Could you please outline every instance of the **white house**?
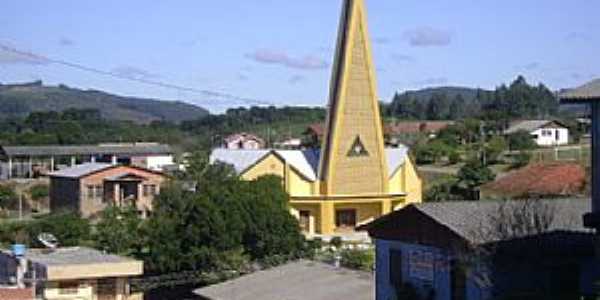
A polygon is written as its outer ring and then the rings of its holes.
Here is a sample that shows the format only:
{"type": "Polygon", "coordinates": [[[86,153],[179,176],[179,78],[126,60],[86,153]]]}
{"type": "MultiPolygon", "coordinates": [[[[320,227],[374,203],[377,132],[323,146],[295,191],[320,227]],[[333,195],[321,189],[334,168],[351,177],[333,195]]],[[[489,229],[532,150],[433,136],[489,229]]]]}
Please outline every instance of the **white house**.
{"type": "Polygon", "coordinates": [[[237,133],[226,137],[224,140],[224,147],[227,149],[240,150],[238,149],[251,150],[255,150],[262,149],[266,146],[264,140],[257,136],[252,134],[246,133],[237,133]]]}
{"type": "Polygon", "coordinates": [[[513,123],[505,132],[506,136],[520,131],[525,131],[530,133],[538,146],[548,146],[565,145],[569,143],[569,130],[566,126],[555,120],[524,120],[513,123]]]}

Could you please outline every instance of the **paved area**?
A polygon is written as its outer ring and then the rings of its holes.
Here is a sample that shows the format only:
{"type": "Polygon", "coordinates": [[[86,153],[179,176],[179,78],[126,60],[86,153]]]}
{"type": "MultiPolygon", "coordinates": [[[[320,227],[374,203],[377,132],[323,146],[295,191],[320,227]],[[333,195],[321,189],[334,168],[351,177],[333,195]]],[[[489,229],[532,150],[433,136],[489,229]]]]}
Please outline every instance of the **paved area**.
{"type": "Polygon", "coordinates": [[[304,300],[308,299],[315,300],[330,300],[343,299],[366,300],[374,299],[374,276],[370,273],[334,267],[323,263],[302,260],[267,270],[261,271],[226,282],[196,290],[195,293],[203,297],[213,300],[304,300]]]}

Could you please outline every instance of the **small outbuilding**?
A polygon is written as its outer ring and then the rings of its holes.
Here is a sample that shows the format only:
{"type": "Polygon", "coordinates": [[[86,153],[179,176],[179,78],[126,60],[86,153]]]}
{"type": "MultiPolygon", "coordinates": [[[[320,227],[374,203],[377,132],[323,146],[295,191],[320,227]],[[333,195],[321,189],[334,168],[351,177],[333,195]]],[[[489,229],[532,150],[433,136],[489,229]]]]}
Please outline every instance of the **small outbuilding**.
{"type": "Polygon", "coordinates": [[[376,246],[376,300],[401,299],[414,292],[423,299],[441,300],[532,299],[584,299],[597,293],[593,278],[598,266],[594,257],[594,244],[596,237],[593,232],[583,226],[581,215],[590,210],[590,199],[564,199],[558,200],[482,201],[444,202],[413,204],[378,219],[360,228],[368,231],[376,246]]]}
{"type": "Polygon", "coordinates": [[[506,136],[521,131],[525,131],[529,133],[534,141],[539,146],[550,146],[565,145],[569,143],[569,131],[568,127],[556,120],[520,120],[512,123],[508,129],[504,132],[506,136]]]}

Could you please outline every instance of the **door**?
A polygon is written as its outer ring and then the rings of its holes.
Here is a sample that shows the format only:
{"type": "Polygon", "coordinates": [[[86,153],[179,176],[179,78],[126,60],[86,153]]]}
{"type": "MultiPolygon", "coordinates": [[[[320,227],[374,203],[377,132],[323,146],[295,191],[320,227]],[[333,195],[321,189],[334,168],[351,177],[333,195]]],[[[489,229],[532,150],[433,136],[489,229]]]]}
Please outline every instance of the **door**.
{"type": "Polygon", "coordinates": [[[302,231],[305,232],[309,233],[310,231],[310,211],[307,211],[303,210],[299,212],[299,224],[302,231]]]}
{"type": "Polygon", "coordinates": [[[356,210],[354,209],[342,209],[336,211],[336,227],[340,229],[353,229],[356,225],[356,210]]]}
{"type": "Polygon", "coordinates": [[[461,266],[459,262],[453,261],[451,265],[451,300],[466,300],[466,276],[465,267],[461,266]]]}

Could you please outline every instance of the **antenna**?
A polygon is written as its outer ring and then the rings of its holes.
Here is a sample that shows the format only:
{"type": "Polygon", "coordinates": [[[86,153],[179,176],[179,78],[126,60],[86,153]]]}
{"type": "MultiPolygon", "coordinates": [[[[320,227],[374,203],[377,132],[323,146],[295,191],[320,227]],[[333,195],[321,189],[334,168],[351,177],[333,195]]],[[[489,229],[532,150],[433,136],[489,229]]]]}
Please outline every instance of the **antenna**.
{"type": "Polygon", "coordinates": [[[57,248],[59,243],[57,239],[53,234],[49,233],[40,233],[37,237],[38,240],[46,247],[53,250],[57,248]]]}

